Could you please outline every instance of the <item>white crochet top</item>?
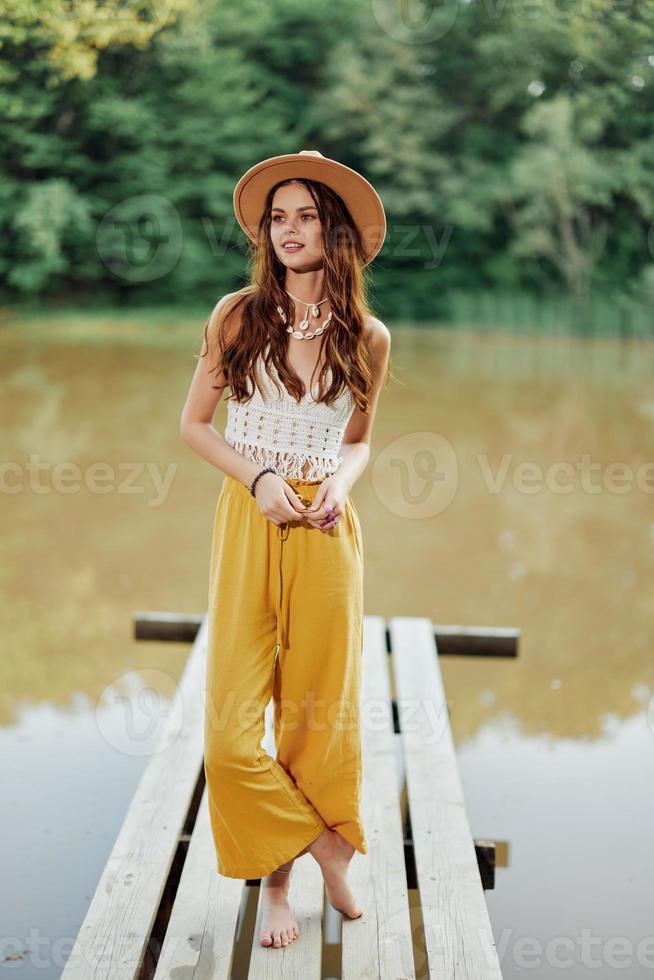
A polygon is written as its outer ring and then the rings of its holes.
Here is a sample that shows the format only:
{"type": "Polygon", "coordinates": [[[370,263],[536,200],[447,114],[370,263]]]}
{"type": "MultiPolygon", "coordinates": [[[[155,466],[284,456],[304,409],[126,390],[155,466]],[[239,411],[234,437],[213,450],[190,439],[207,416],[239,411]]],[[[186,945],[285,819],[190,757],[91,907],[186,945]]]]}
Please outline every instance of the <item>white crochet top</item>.
{"type": "Polygon", "coordinates": [[[343,458],[339,453],[344,432],[355,405],[352,393],[346,388],[331,405],[316,402],[317,385],[298,402],[287,392],[272,361],[269,369],[276,378],[280,387],[280,394],[265,369],[260,356],[256,366],[264,397],[255,386],[253,397],[247,402],[239,402],[231,398],[227,400],[228,417],[224,435],[227,442],[248,458],[265,466],[272,465],[283,478],[322,479],[335,472],[343,458]]]}

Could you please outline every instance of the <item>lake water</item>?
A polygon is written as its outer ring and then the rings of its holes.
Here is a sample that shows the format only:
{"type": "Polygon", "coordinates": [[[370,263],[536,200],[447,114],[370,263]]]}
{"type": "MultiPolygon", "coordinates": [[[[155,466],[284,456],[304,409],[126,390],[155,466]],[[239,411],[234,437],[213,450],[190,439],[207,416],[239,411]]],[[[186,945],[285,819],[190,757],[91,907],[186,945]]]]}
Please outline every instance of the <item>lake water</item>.
{"type": "MultiPolygon", "coordinates": [[[[498,842],[495,890],[485,892],[504,977],[644,978],[654,972],[651,829],[654,823],[654,344],[416,329],[391,325],[395,379],[380,399],[370,465],[352,492],[364,531],[366,613],[427,616],[435,623],[521,628],[518,659],[441,658],[469,817],[474,836],[498,842]]],[[[2,965],[24,980],[58,978],[154,742],[145,722],[167,703],[189,652],[187,645],[135,642],[131,616],[137,610],[205,611],[210,535],[221,474],[192,452],[179,438],[179,417],[200,345],[204,321],[86,319],[78,317],[2,325],[3,559],[1,566],[4,655],[1,668],[3,935],[2,965]],[[144,724],[137,737],[126,738],[126,700],[145,678],[161,702],[140,705],[144,724]]],[[[220,404],[214,424],[222,432],[227,411],[220,404]]]]}

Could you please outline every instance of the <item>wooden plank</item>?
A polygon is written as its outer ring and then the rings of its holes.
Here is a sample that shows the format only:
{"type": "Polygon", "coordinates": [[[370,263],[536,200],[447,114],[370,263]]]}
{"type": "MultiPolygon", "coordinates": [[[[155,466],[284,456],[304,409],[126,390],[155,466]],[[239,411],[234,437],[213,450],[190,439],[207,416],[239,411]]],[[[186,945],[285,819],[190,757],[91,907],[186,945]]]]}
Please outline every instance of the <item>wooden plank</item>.
{"type": "MultiPolygon", "coordinates": [[[[493,627],[434,624],[435,636],[440,656],[455,655],[497,657],[516,657],[518,653],[518,643],[522,630],[512,627],[493,627]]],[[[175,642],[193,642],[200,627],[203,618],[203,614],[156,612],[134,612],[133,617],[135,639],[175,642]]]]}
{"type": "Polygon", "coordinates": [[[177,731],[179,712],[172,712],[162,733],[160,747],[146,766],[81,928],[62,975],[63,980],[132,980],[137,976],[192,799],[203,762],[203,713],[199,700],[204,691],[207,644],[207,622],[205,618],[193,646],[179,684],[182,727],[177,731]]]}
{"type": "Polygon", "coordinates": [[[405,757],[416,870],[421,899],[429,977],[441,980],[501,980],[501,972],[493,937],[460,781],[432,623],[426,618],[394,617],[389,620],[393,668],[396,680],[398,710],[405,757]]]}
{"type": "Polygon", "coordinates": [[[153,980],[166,980],[177,975],[193,977],[193,980],[229,980],[237,926],[245,884],[244,880],[225,877],[218,873],[210,823],[207,791],[205,787],[179,883],[153,980]]]}
{"type": "Polygon", "coordinates": [[[174,642],[194,642],[204,618],[203,614],[188,614],[164,612],[135,612],[133,616],[134,638],[138,640],[150,640],[174,642]]]}
{"type": "MultiPolygon", "coordinates": [[[[497,864],[497,842],[484,839],[480,841],[476,837],[473,841],[484,891],[493,890],[495,886],[495,868],[497,864]]],[[[418,887],[414,872],[415,864],[412,837],[408,835],[404,839],[405,860],[407,865],[407,878],[409,889],[418,887]]]]}
{"type": "Polygon", "coordinates": [[[521,635],[521,629],[510,627],[489,627],[434,624],[433,628],[439,656],[450,655],[481,656],[488,657],[516,657],[518,653],[518,642],[521,635]]]}
{"type": "Polygon", "coordinates": [[[403,843],[403,827],[400,809],[396,753],[394,739],[389,672],[384,620],[377,616],[365,616],[362,673],[362,723],[363,759],[362,815],[369,851],[366,855],[354,854],[349,875],[353,890],[365,913],[355,921],[342,916],[342,976],[348,980],[375,978],[382,980],[413,980],[415,972],[403,843]]]}
{"type": "Polygon", "coordinates": [[[263,889],[261,885],[248,975],[248,980],[320,980],[322,973],[321,961],[322,953],[322,922],[324,902],[324,885],[320,867],[312,856],[307,853],[294,861],[289,888],[289,902],[300,928],[300,936],[286,947],[273,948],[261,946],[259,942],[259,933],[261,925],[263,889]]]}
{"type": "Polygon", "coordinates": [[[483,887],[485,891],[494,889],[495,885],[496,849],[496,841],[484,840],[474,839],[475,851],[483,887]]]}

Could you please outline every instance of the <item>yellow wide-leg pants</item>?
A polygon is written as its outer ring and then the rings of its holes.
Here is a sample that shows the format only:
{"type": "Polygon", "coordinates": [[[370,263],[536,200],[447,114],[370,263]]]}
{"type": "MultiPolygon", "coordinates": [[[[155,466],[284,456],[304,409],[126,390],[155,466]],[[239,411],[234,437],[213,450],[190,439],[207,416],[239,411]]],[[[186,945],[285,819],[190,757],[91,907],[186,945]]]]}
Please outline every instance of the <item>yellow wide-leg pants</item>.
{"type": "MultiPolygon", "coordinates": [[[[361,770],[360,683],[363,642],[363,563],[361,526],[350,496],[338,524],[326,533],[300,519],[277,526],[265,518],[244,483],[226,475],[216,504],[209,578],[208,631],[204,745],[204,767],[218,871],[227,877],[259,879],[298,855],[328,827],[338,832],[364,855],[368,850],[360,815],[361,770]],[[276,758],[266,753],[260,743],[265,734],[264,711],[273,697],[276,758]]],[[[321,481],[286,480],[305,502],[313,500],[321,481]]]]}

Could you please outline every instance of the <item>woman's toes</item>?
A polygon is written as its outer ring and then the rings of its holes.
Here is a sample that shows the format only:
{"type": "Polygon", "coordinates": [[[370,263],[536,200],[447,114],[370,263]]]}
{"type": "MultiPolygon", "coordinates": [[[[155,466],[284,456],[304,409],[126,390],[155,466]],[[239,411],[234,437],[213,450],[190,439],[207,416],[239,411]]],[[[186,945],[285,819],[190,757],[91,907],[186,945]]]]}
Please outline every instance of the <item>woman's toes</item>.
{"type": "Polygon", "coordinates": [[[280,948],[288,946],[299,934],[299,925],[291,913],[286,900],[275,900],[274,896],[268,894],[264,899],[263,916],[260,925],[260,942],[262,946],[280,948]]]}

